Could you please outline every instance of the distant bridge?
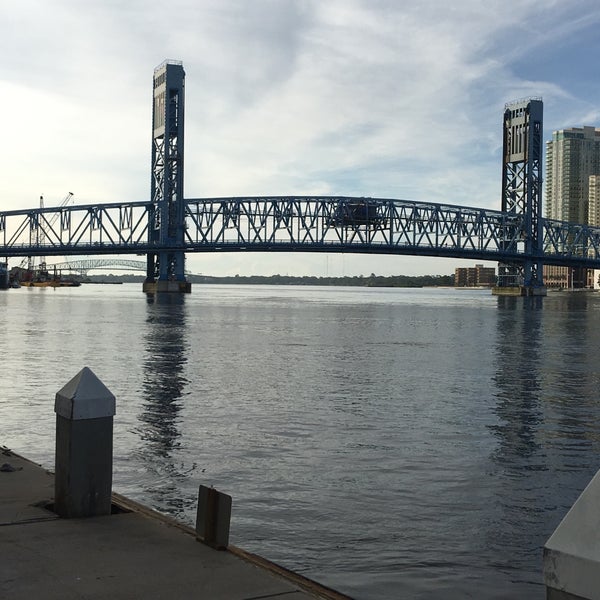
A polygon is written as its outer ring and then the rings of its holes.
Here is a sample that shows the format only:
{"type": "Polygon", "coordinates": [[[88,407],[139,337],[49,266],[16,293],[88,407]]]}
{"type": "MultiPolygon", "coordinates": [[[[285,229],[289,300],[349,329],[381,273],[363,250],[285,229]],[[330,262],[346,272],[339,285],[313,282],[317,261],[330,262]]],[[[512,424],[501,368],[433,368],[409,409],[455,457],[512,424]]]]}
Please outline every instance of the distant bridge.
{"type": "Polygon", "coordinates": [[[138,271],[146,272],[146,261],[125,260],[121,259],[87,259],[81,260],[71,261],[46,265],[49,271],[55,269],[58,271],[68,270],[77,272],[85,276],[91,270],[115,270],[138,271]]]}

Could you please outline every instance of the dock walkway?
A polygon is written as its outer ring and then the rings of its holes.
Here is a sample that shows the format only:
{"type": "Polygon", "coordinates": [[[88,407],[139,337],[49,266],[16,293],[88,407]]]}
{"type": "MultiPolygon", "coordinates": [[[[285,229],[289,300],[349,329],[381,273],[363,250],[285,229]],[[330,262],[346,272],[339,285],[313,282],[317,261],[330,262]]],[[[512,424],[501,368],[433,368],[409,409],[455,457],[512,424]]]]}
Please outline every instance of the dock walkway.
{"type": "Polygon", "coordinates": [[[113,493],[113,515],[80,519],[61,519],[51,510],[54,496],[54,477],[52,473],[0,446],[0,599],[5,600],[81,600],[112,599],[174,600],[198,598],[214,600],[307,600],[312,599],[343,600],[347,597],[258,557],[233,547],[225,551],[217,551],[197,541],[194,530],[119,495],[113,493]]]}

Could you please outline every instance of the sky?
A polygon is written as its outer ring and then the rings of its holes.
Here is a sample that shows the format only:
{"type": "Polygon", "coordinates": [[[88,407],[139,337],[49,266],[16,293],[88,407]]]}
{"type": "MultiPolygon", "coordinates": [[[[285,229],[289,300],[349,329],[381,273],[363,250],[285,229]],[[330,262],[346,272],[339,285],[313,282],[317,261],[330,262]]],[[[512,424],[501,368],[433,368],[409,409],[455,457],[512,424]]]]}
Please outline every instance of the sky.
{"type": "MultiPolygon", "coordinates": [[[[185,198],[263,195],[341,195],[392,198],[500,209],[502,118],[505,103],[527,97],[544,98],[544,140],[550,139],[554,130],[582,125],[600,126],[600,4],[595,0],[418,0],[171,0],[167,3],[150,0],[21,0],[0,3],[0,94],[5,122],[0,154],[0,211],[36,207],[42,194],[46,206],[59,205],[70,191],[75,204],[150,200],[152,79],[154,68],[167,59],[182,61],[186,74],[185,109],[185,198]]],[[[232,253],[223,255],[187,255],[188,270],[209,275],[391,275],[449,274],[468,263],[454,259],[340,254],[232,253]]]]}

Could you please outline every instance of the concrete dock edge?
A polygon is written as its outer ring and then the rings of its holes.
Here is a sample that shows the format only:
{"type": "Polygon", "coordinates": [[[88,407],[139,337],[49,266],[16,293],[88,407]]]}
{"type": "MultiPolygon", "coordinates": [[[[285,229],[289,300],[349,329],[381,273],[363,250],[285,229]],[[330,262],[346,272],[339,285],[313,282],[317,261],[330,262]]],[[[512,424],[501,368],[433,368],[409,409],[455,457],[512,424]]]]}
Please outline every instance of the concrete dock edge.
{"type": "Polygon", "coordinates": [[[4,600],[19,600],[34,597],[66,600],[83,597],[110,597],[115,599],[175,597],[179,598],[208,597],[214,600],[245,600],[259,597],[301,599],[350,600],[350,597],[252,553],[231,545],[224,551],[218,551],[198,541],[195,529],[123,495],[113,492],[111,515],[80,518],[61,518],[52,511],[54,500],[54,473],[1,446],[0,462],[5,469],[0,474],[0,554],[3,558],[0,574],[0,597],[4,600]],[[135,577],[139,578],[141,589],[132,588],[135,577]]]}

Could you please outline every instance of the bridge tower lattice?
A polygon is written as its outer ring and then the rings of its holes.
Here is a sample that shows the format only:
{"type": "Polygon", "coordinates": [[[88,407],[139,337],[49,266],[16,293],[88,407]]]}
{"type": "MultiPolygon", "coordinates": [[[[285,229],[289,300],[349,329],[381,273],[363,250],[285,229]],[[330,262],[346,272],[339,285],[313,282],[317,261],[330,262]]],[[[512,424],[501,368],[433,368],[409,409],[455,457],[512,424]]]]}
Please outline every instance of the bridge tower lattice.
{"type": "Polygon", "coordinates": [[[507,251],[517,251],[517,245],[524,245],[524,254],[531,258],[524,263],[499,262],[498,277],[498,288],[521,287],[533,294],[543,289],[543,278],[541,257],[543,253],[542,196],[541,192],[542,176],[543,101],[539,98],[530,98],[507,104],[504,112],[502,182],[502,211],[519,216],[520,231],[513,231],[509,225],[504,237],[505,241],[503,249],[507,251]]]}
{"type": "Polygon", "coordinates": [[[158,291],[190,292],[191,288],[185,277],[185,256],[183,250],[185,219],[184,184],[184,95],[185,73],[181,62],[167,60],[155,69],[153,79],[152,150],[151,211],[149,227],[149,242],[166,246],[171,246],[172,250],[147,253],[147,275],[144,289],[149,292],[158,291]]]}

